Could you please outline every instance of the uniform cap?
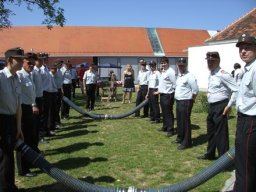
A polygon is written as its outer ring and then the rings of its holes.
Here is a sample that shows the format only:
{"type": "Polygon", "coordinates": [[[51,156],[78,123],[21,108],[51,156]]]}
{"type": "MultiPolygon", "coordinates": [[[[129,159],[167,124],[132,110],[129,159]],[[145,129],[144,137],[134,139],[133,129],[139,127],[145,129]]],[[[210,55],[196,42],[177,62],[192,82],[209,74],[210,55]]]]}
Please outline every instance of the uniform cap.
{"type": "Polygon", "coordinates": [[[38,58],[36,53],[30,52],[29,52],[25,53],[26,60],[27,59],[32,59],[37,60],[38,58]]]}
{"type": "Polygon", "coordinates": [[[154,61],[150,61],[149,65],[151,65],[155,66],[156,64],[156,62],[154,61]]]}
{"type": "Polygon", "coordinates": [[[25,58],[24,54],[24,50],[22,48],[18,47],[14,48],[12,48],[7,50],[5,53],[5,58],[8,59],[9,57],[18,58],[25,58]]]}
{"type": "Polygon", "coordinates": [[[48,58],[48,54],[46,53],[40,53],[42,52],[38,53],[37,54],[38,59],[44,59],[48,58]]]}
{"type": "Polygon", "coordinates": [[[187,65],[187,59],[185,58],[179,58],[177,62],[178,65],[187,65]]]}
{"type": "Polygon", "coordinates": [[[206,59],[220,59],[219,53],[217,52],[207,52],[206,55],[206,59]]]}
{"type": "Polygon", "coordinates": [[[144,59],[140,59],[139,62],[141,65],[146,65],[146,61],[144,59]]]}
{"type": "Polygon", "coordinates": [[[252,36],[246,35],[248,34],[244,34],[240,36],[236,45],[236,47],[238,47],[242,44],[249,44],[256,45],[256,38],[252,36]]]}

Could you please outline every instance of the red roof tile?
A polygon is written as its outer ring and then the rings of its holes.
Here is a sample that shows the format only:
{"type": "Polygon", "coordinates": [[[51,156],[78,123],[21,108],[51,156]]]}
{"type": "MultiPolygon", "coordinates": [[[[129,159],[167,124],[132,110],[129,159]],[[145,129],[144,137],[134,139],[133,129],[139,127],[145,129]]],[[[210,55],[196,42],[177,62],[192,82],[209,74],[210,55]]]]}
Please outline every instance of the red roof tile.
{"type": "Polygon", "coordinates": [[[225,28],[225,29],[218,33],[214,36],[206,41],[207,42],[219,41],[230,40],[235,40],[239,38],[239,36],[240,36],[245,33],[249,34],[253,36],[256,36],[256,8],[255,8],[249,12],[245,15],[240,18],[236,21],[231,24],[225,28]]]}
{"type": "Polygon", "coordinates": [[[192,46],[203,45],[204,41],[211,36],[209,34],[206,30],[203,30],[177,29],[159,28],[157,30],[163,48],[166,55],[167,56],[187,56],[187,49],[192,46]]]}
{"type": "MultiPolygon", "coordinates": [[[[55,27],[50,30],[45,27],[13,27],[9,29],[3,29],[0,32],[1,45],[0,43],[0,56],[3,56],[3,54],[7,49],[18,46],[24,48],[25,51],[31,51],[31,49],[36,52],[48,52],[52,56],[130,56],[154,56],[150,41],[148,37],[147,30],[146,28],[117,27],[76,27],[67,26],[63,27],[55,27]]],[[[163,29],[158,28],[157,31],[166,56],[186,56],[187,52],[186,51],[188,47],[202,44],[205,39],[209,38],[209,33],[205,30],[169,29],[165,28],[163,29]]]]}

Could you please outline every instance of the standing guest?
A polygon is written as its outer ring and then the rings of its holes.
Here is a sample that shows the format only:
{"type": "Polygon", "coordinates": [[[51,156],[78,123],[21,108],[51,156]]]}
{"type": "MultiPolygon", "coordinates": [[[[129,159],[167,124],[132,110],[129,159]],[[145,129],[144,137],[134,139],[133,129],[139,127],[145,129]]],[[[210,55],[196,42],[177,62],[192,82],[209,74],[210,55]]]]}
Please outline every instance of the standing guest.
{"type": "Polygon", "coordinates": [[[63,76],[61,70],[60,70],[63,64],[63,62],[61,59],[60,61],[56,61],[55,64],[55,65],[57,69],[56,74],[54,76],[55,82],[58,90],[56,96],[56,110],[55,114],[56,114],[55,116],[56,128],[60,128],[61,124],[60,112],[62,99],[63,95],[63,88],[62,90],[63,84],[63,76]]]}
{"type": "MultiPolygon", "coordinates": [[[[140,67],[141,68],[138,75],[138,79],[137,77],[139,87],[138,89],[136,101],[136,106],[137,106],[141,103],[146,99],[146,97],[148,90],[148,84],[149,70],[146,69],[146,61],[144,59],[140,59],[139,61],[140,67]]],[[[146,104],[143,109],[143,118],[148,117],[149,106],[150,105],[146,104]]],[[[137,110],[135,114],[135,117],[139,117],[140,115],[140,110],[137,110]]]]}
{"type": "Polygon", "coordinates": [[[131,64],[127,64],[126,67],[125,71],[123,73],[123,90],[124,94],[123,95],[123,99],[122,103],[124,104],[126,99],[126,95],[128,94],[128,103],[131,103],[132,92],[134,91],[134,72],[132,68],[132,65],[131,64]]]}
{"type": "Polygon", "coordinates": [[[89,111],[94,110],[95,102],[96,93],[97,79],[96,66],[93,64],[91,64],[88,71],[85,72],[83,77],[84,85],[87,97],[86,98],[86,109],[89,111]]]}
{"type": "Polygon", "coordinates": [[[234,72],[234,76],[235,80],[239,87],[242,78],[243,76],[243,70],[241,69],[241,65],[239,63],[235,63],[234,66],[234,70],[235,68],[234,72]]]}
{"type": "Polygon", "coordinates": [[[172,143],[180,143],[179,147],[178,145],[178,150],[183,150],[187,148],[191,147],[192,143],[191,136],[191,120],[190,118],[193,105],[199,90],[198,88],[197,81],[194,75],[190,73],[187,69],[187,62],[186,58],[179,58],[177,64],[179,73],[178,77],[176,81],[175,97],[176,103],[176,109],[177,131],[177,137],[175,141],[172,143]]]}
{"type": "Polygon", "coordinates": [[[232,104],[235,102],[238,87],[234,79],[230,74],[223,70],[220,66],[220,57],[218,52],[207,52],[206,57],[207,62],[210,73],[208,80],[208,105],[207,128],[207,132],[208,142],[207,149],[207,153],[197,158],[200,159],[206,159],[211,160],[215,159],[215,151],[217,147],[219,157],[225,153],[225,152],[229,150],[229,143],[228,120],[228,113],[230,112],[232,104]]]}
{"type": "MultiPolygon", "coordinates": [[[[71,67],[69,63],[64,63],[62,68],[60,69],[62,73],[63,79],[63,95],[69,99],[71,99],[72,87],[72,76],[71,67]]],[[[61,118],[66,119],[70,118],[69,117],[70,106],[66,103],[62,101],[61,110],[61,118]]]]}
{"type": "Polygon", "coordinates": [[[174,135],[174,116],[173,112],[174,98],[174,94],[176,83],[176,78],[174,70],[170,67],[169,66],[169,61],[167,57],[162,57],[160,61],[160,68],[162,69],[160,78],[159,79],[159,83],[158,90],[153,94],[160,94],[160,103],[162,111],[163,122],[163,126],[159,129],[157,130],[162,131],[167,131],[167,137],[170,137],[174,135]]]}
{"type": "Polygon", "coordinates": [[[256,42],[256,38],[245,34],[243,34],[239,39],[236,45],[239,49],[240,58],[245,62],[244,73],[239,89],[236,103],[236,107],[238,112],[236,133],[235,144],[235,170],[236,180],[234,186],[234,192],[251,192],[256,191],[256,186],[255,182],[256,178],[256,104],[256,42]]]}
{"type": "Polygon", "coordinates": [[[0,125],[1,123],[0,130],[0,192],[17,192],[19,191],[15,184],[15,173],[14,156],[14,152],[15,144],[17,139],[23,139],[23,136],[21,128],[21,105],[20,100],[21,90],[21,86],[16,72],[21,69],[24,56],[24,51],[20,48],[14,48],[6,51],[5,54],[6,63],[6,67],[0,71],[0,125]]]}
{"type": "Polygon", "coordinates": [[[80,68],[78,73],[79,83],[81,90],[82,95],[84,95],[84,90],[83,77],[86,70],[85,66],[86,65],[82,64],[81,63],[80,68]]]}
{"type": "Polygon", "coordinates": [[[155,61],[151,61],[149,64],[150,68],[150,71],[148,79],[149,80],[148,85],[148,92],[146,96],[146,98],[147,96],[149,101],[150,115],[150,121],[152,121],[152,123],[160,123],[160,115],[159,98],[159,94],[153,94],[158,91],[159,84],[159,80],[161,75],[159,71],[157,70],[155,61]]]}
{"type": "MultiPolygon", "coordinates": [[[[23,61],[22,69],[19,71],[17,71],[17,74],[21,83],[21,101],[22,113],[21,126],[24,138],[24,142],[34,150],[38,152],[40,152],[40,151],[37,146],[38,142],[37,138],[38,136],[37,128],[35,127],[31,121],[32,119],[33,121],[33,114],[37,115],[39,114],[39,110],[36,104],[36,98],[35,85],[32,79],[32,73],[35,63],[36,57],[37,57],[35,53],[25,53],[26,57],[23,61]]],[[[18,174],[21,176],[32,177],[36,175],[30,171],[31,164],[21,155],[21,151],[16,153],[17,160],[18,174]]]]}

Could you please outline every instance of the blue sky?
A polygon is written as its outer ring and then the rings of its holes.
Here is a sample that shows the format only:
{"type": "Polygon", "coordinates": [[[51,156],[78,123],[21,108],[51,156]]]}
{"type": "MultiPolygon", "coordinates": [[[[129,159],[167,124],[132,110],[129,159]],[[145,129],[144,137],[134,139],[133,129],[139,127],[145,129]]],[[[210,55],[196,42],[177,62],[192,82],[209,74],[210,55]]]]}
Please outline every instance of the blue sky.
{"type": "MultiPolygon", "coordinates": [[[[65,11],[65,16],[67,20],[65,25],[70,26],[107,26],[130,27],[151,27],[172,28],[195,29],[221,30],[254,8],[256,8],[256,0],[60,0],[60,5],[65,11]]],[[[19,7],[12,4],[6,6],[17,14],[10,18],[13,25],[16,26],[37,26],[41,25],[44,18],[42,11],[36,8],[31,12],[27,10],[24,6],[19,7]]]]}

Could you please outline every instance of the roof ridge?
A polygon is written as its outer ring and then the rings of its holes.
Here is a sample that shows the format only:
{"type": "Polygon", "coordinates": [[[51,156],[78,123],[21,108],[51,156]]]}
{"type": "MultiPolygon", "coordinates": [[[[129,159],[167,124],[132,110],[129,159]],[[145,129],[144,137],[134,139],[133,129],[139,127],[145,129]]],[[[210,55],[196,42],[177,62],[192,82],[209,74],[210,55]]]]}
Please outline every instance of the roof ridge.
{"type": "Polygon", "coordinates": [[[243,19],[249,15],[253,12],[256,11],[256,8],[254,8],[248,12],[244,15],[240,17],[236,20],[232,22],[232,23],[228,25],[222,30],[214,35],[208,39],[205,40],[205,42],[211,41],[211,39],[213,39],[217,36],[223,33],[230,27],[239,22],[243,19]]]}

